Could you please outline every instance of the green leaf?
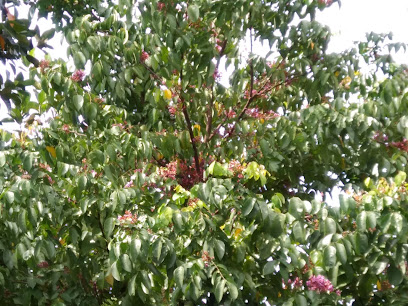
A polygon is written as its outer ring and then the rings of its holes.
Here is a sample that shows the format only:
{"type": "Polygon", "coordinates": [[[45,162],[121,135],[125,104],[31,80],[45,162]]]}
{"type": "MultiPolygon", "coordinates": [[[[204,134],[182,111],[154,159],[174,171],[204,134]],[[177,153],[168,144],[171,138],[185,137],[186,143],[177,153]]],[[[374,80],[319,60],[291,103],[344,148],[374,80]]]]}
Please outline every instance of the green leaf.
{"type": "Polygon", "coordinates": [[[381,273],[385,270],[389,263],[389,259],[386,257],[382,257],[381,260],[377,260],[375,264],[374,263],[374,268],[373,272],[377,275],[381,273]]]}
{"type": "Polygon", "coordinates": [[[4,152],[0,152],[0,167],[3,167],[5,165],[6,161],[6,156],[4,152]]]}
{"type": "Polygon", "coordinates": [[[224,293],[225,285],[226,285],[226,281],[224,279],[220,279],[218,283],[216,285],[214,294],[217,302],[220,303],[223,297],[224,293]]]}
{"type": "Polygon", "coordinates": [[[263,269],[263,270],[262,274],[264,275],[268,275],[276,271],[275,269],[279,264],[274,261],[268,261],[265,265],[263,269]]]}
{"type": "Polygon", "coordinates": [[[230,282],[227,283],[227,284],[229,292],[229,297],[230,295],[231,300],[234,300],[233,301],[237,299],[239,294],[237,287],[234,283],[230,282]]]}
{"type": "Polygon", "coordinates": [[[198,20],[199,16],[199,7],[196,5],[189,5],[187,9],[188,16],[191,20],[192,22],[196,22],[198,20]]]}
{"type": "Polygon", "coordinates": [[[173,213],[172,217],[173,221],[174,224],[176,229],[178,230],[182,230],[183,226],[183,221],[181,213],[177,211],[178,212],[173,213]]]}
{"type": "Polygon", "coordinates": [[[252,197],[250,198],[246,198],[243,204],[242,209],[242,215],[245,216],[249,215],[252,211],[256,202],[256,199],[252,197]]]}
{"type": "Polygon", "coordinates": [[[153,259],[158,263],[161,256],[162,248],[163,244],[161,239],[157,239],[153,244],[153,251],[152,249],[153,259]]]}
{"type": "Polygon", "coordinates": [[[27,222],[27,212],[24,208],[19,214],[18,219],[18,225],[20,230],[24,233],[27,231],[26,220],[27,222]]]}
{"type": "Polygon", "coordinates": [[[77,68],[82,69],[85,67],[86,62],[86,58],[82,52],[79,51],[75,53],[73,57],[74,59],[74,63],[77,68]]]}
{"type": "Polygon", "coordinates": [[[132,272],[132,264],[130,260],[129,255],[125,254],[122,254],[120,260],[121,258],[121,264],[123,269],[128,272],[132,272]]]}
{"type": "Polygon", "coordinates": [[[335,243],[336,249],[336,254],[338,259],[342,264],[346,264],[347,262],[347,254],[345,246],[341,243],[335,243]]]}
{"type": "Polygon", "coordinates": [[[130,254],[133,261],[134,262],[136,263],[139,255],[140,254],[141,246],[141,240],[137,238],[136,238],[132,240],[130,244],[130,254]]]}
{"type": "Polygon", "coordinates": [[[402,183],[406,181],[406,173],[402,171],[399,171],[397,175],[394,177],[394,181],[397,186],[401,186],[402,183]]]}
{"type": "Polygon", "coordinates": [[[334,219],[328,217],[324,222],[324,231],[325,235],[332,234],[336,233],[337,229],[337,225],[334,219]]]}
{"type": "Polygon", "coordinates": [[[183,287],[184,275],[185,271],[183,266],[180,266],[174,270],[174,275],[175,281],[178,287],[181,288],[183,287]]]}
{"type": "Polygon", "coordinates": [[[366,229],[367,212],[363,211],[357,216],[356,223],[357,225],[357,229],[360,231],[365,231],[366,229]]]}
{"type": "Polygon", "coordinates": [[[115,223],[115,219],[113,217],[109,217],[105,219],[104,224],[104,233],[107,239],[108,238],[111,236],[111,235],[113,231],[115,223]]]}
{"type": "Polygon", "coordinates": [[[26,180],[22,180],[20,183],[20,188],[22,192],[23,195],[27,197],[31,196],[30,195],[31,189],[31,185],[30,181],[26,180]]]}
{"type": "Polygon", "coordinates": [[[335,266],[336,262],[336,249],[334,246],[328,245],[324,250],[323,256],[324,264],[326,267],[331,268],[335,266]]]}
{"type": "Polygon", "coordinates": [[[135,296],[136,292],[136,279],[137,275],[134,275],[130,280],[127,287],[128,287],[128,294],[131,296],[135,296]]]}
{"type": "Polygon", "coordinates": [[[391,264],[389,268],[387,270],[387,274],[389,281],[392,285],[397,286],[403,281],[404,277],[404,276],[400,269],[399,269],[392,264],[391,264]]]}
{"type": "Polygon", "coordinates": [[[7,203],[11,204],[13,203],[15,198],[14,197],[14,193],[10,191],[7,191],[4,195],[5,199],[7,202],[7,203]]]}
{"type": "Polygon", "coordinates": [[[297,219],[301,218],[303,216],[304,208],[304,204],[302,200],[296,197],[294,197],[290,199],[289,204],[289,213],[297,219]]]}
{"type": "Polygon", "coordinates": [[[297,294],[296,297],[296,305],[299,306],[305,306],[309,305],[306,298],[302,295],[301,294],[297,294]]]}
{"type": "Polygon", "coordinates": [[[210,174],[216,177],[221,177],[230,175],[228,169],[219,163],[214,161],[209,167],[208,169],[209,173],[210,174]]]}
{"type": "Polygon", "coordinates": [[[30,171],[32,167],[33,163],[33,154],[29,153],[25,156],[23,164],[23,166],[25,170],[30,171]]]}
{"type": "Polygon", "coordinates": [[[84,190],[85,190],[87,182],[87,179],[85,175],[83,175],[79,177],[78,181],[78,185],[80,192],[84,190]]]}
{"type": "Polygon", "coordinates": [[[83,96],[79,95],[75,95],[73,98],[73,103],[76,110],[79,111],[81,110],[84,102],[84,100],[83,96]]]}
{"type": "Polygon", "coordinates": [[[370,211],[369,210],[366,214],[366,225],[368,229],[372,229],[372,230],[376,228],[377,218],[376,214],[374,212],[370,211]]]}
{"type": "Polygon", "coordinates": [[[295,241],[298,242],[303,243],[305,239],[305,235],[304,226],[302,222],[296,221],[295,221],[293,225],[293,226],[292,230],[295,241]]]}
{"type": "Polygon", "coordinates": [[[225,251],[225,245],[223,241],[216,239],[215,238],[214,246],[217,256],[220,260],[224,257],[225,251]]]}
{"type": "Polygon", "coordinates": [[[120,281],[121,281],[121,277],[118,267],[117,261],[116,261],[112,264],[111,269],[112,276],[113,276],[115,280],[120,281]]]}

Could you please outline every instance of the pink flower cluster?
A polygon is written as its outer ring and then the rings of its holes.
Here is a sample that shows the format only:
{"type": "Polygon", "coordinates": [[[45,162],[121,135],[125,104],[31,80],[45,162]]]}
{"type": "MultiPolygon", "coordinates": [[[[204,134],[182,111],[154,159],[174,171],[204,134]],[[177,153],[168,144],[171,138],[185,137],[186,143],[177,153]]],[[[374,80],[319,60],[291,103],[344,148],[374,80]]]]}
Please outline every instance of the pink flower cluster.
{"type": "Polygon", "coordinates": [[[159,170],[159,175],[163,177],[164,178],[169,178],[173,180],[176,180],[177,168],[177,161],[172,161],[165,166],[167,167],[160,167],[159,170]]]}
{"type": "Polygon", "coordinates": [[[333,2],[333,0],[319,0],[319,2],[318,0],[319,4],[328,6],[332,4],[333,2]]]}
{"type": "Polygon", "coordinates": [[[168,110],[170,114],[170,115],[174,116],[177,112],[177,108],[173,106],[168,106],[168,110]]]}
{"type": "Polygon", "coordinates": [[[149,57],[149,55],[146,51],[142,51],[140,58],[140,61],[144,63],[149,57]]]}
{"type": "Polygon", "coordinates": [[[238,177],[241,178],[243,177],[242,172],[244,170],[244,166],[242,166],[240,162],[236,160],[231,160],[228,165],[228,170],[232,171],[234,175],[237,174],[238,174],[238,177]]]}
{"type": "Polygon", "coordinates": [[[126,183],[124,187],[125,188],[129,188],[134,187],[133,181],[130,181],[126,183]]]}
{"type": "Polygon", "coordinates": [[[289,279],[287,283],[288,283],[289,287],[290,285],[292,289],[298,289],[302,287],[303,285],[303,280],[298,277],[297,277],[293,280],[289,279]]]}
{"type": "Polygon", "coordinates": [[[217,68],[216,68],[213,74],[213,77],[215,81],[219,81],[221,78],[221,74],[217,68]]]}
{"type": "Polygon", "coordinates": [[[380,142],[387,142],[388,140],[388,136],[385,134],[378,131],[374,134],[373,138],[375,141],[380,142]]]}
{"type": "Polygon", "coordinates": [[[45,72],[45,68],[46,69],[50,66],[50,62],[46,60],[41,60],[39,66],[42,74],[46,73],[45,72]]]}
{"type": "Polygon", "coordinates": [[[71,77],[71,79],[75,82],[79,82],[83,81],[83,80],[85,76],[85,75],[84,71],[80,70],[76,70],[71,77]]]}
{"type": "Polygon", "coordinates": [[[312,275],[306,283],[307,286],[309,290],[317,291],[318,293],[325,292],[333,292],[334,288],[332,284],[328,279],[321,275],[316,276],[312,275]]]}
{"type": "Polygon", "coordinates": [[[402,139],[404,140],[397,142],[393,142],[392,141],[391,146],[399,149],[403,151],[408,152],[408,140],[404,138],[402,139]]]}
{"type": "Polygon", "coordinates": [[[226,115],[228,119],[231,119],[235,117],[236,116],[236,112],[234,110],[230,110],[226,112],[226,115]]]}
{"type": "Polygon", "coordinates": [[[134,215],[128,210],[126,210],[124,215],[120,216],[118,216],[118,220],[119,220],[121,225],[128,224],[135,224],[137,221],[137,216],[135,213],[134,215]]]}
{"type": "Polygon", "coordinates": [[[268,120],[273,119],[279,117],[279,114],[278,114],[271,110],[267,111],[262,111],[257,108],[248,108],[245,113],[249,116],[253,118],[262,119],[266,119],[268,120]]]}

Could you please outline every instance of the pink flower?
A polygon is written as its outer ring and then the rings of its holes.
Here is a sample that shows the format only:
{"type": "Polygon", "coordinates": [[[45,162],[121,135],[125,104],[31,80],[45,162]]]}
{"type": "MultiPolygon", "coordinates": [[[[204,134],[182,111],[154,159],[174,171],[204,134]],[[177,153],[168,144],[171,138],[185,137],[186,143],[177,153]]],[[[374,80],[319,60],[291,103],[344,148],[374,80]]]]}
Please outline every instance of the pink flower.
{"type": "Polygon", "coordinates": [[[229,110],[226,115],[228,119],[234,118],[236,116],[236,112],[232,110],[229,110]]]}
{"type": "Polygon", "coordinates": [[[168,110],[170,114],[174,116],[176,114],[177,110],[176,108],[172,106],[168,106],[168,110]]]}
{"type": "Polygon", "coordinates": [[[50,62],[46,60],[41,60],[39,66],[42,74],[44,74],[46,67],[47,69],[50,65],[50,62]]]}
{"type": "Polygon", "coordinates": [[[75,82],[79,82],[83,81],[84,77],[85,77],[85,73],[81,70],[76,70],[71,77],[71,79],[75,82]]]}
{"type": "Polygon", "coordinates": [[[312,275],[306,283],[307,286],[309,290],[317,291],[318,293],[325,292],[332,292],[334,289],[332,283],[328,279],[321,275],[316,276],[312,275]]]}
{"type": "Polygon", "coordinates": [[[215,69],[214,73],[213,74],[213,78],[218,81],[221,77],[221,73],[217,70],[219,69],[215,69]]]}
{"type": "Polygon", "coordinates": [[[161,11],[165,8],[165,3],[161,2],[158,2],[157,4],[157,8],[160,12],[161,11]]]}
{"type": "Polygon", "coordinates": [[[126,183],[124,187],[125,188],[130,188],[134,186],[133,181],[130,181],[126,183]]]}
{"type": "Polygon", "coordinates": [[[126,210],[124,215],[121,216],[121,215],[118,216],[118,220],[119,220],[121,225],[125,225],[134,224],[137,222],[137,216],[135,213],[134,215],[128,210],[126,210]]]}
{"type": "Polygon", "coordinates": [[[140,58],[140,61],[144,63],[149,57],[149,55],[146,51],[142,51],[140,58]]]}
{"type": "Polygon", "coordinates": [[[37,267],[42,268],[47,268],[49,267],[49,263],[47,261],[43,261],[39,263],[38,262],[37,267]]]}

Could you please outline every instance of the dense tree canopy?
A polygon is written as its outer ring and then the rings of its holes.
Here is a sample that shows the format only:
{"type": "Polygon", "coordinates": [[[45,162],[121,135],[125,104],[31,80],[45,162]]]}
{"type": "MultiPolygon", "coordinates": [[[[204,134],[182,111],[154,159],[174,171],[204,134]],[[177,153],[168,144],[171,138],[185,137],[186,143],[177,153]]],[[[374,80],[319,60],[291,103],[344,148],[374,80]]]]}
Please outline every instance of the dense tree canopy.
{"type": "Polygon", "coordinates": [[[43,305],[235,305],[268,303],[272,305],[346,305],[408,304],[408,243],[406,173],[408,153],[408,68],[393,62],[389,52],[406,46],[390,42],[391,35],[367,34],[367,40],[340,54],[326,52],[331,30],[314,19],[317,11],[339,3],[329,0],[242,0],[138,1],[134,0],[16,1],[0,1],[3,17],[0,26],[0,60],[12,64],[21,59],[30,73],[0,79],[0,97],[9,109],[7,121],[15,121],[23,127],[18,134],[0,130],[0,286],[3,304],[43,305]],[[68,52],[76,67],[74,71],[63,60],[47,58],[39,62],[34,56],[33,40],[40,49],[57,30],[63,33],[69,45],[68,52]],[[34,13],[54,21],[55,28],[44,33],[30,24],[34,13]],[[343,188],[339,206],[319,200],[319,196],[337,187],[343,188]],[[254,55],[254,41],[262,41],[271,51],[265,56],[254,55]],[[17,11],[24,2],[31,7],[28,20],[19,19],[17,11]],[[219,80],[224,69],[233,69],[228,86],[223,86],[219,80]],[[242,42],[247,41],[248,55],[242,42]]]}

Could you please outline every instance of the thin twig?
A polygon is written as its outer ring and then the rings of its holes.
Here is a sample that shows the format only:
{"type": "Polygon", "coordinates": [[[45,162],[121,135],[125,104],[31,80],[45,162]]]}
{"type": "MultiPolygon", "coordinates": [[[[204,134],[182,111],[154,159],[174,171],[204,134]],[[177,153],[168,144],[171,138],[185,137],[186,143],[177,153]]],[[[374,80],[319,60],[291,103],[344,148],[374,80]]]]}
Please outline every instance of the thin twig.
{"type": "MultiPolygon", "coordinates": [[[[183,115],[184,115],[188,130],[190,136],[190,140],[193,148],[194,154],[194,158],[196,166],[196,171],[199,177],[200,175],[200,168],[198,151],[195,143],[193,130],[190,118],[185,101],[185,100],[181,92],[180,91],[179,96],[181,103],[183,115]]],[[[183,83],[183,69],[181,69],[180,74],[180,78],[181,86],[183,83]]],[[[181,58],[182,62],[183,60],[183,55],[181,58]]]]}
{"type": "MultiPolygon", "coordinates": [[[[212,120],[213,118],[212,113],[213,109],[213,104],[215,99],[215,95],[214,91],[216,82],[215,77],[214,77],[212,89],[212,94],[210,102],[208,106],[207,114],[207,118],[206,135],[204,141],[205,144],[209,141],[212,127],[212,120]]],[[[219,65],[221,59],[224,54],[225,49],[227,45],[227,38],[223,43],[216,65],[215,72],[218,72],[219,65]]]]}

